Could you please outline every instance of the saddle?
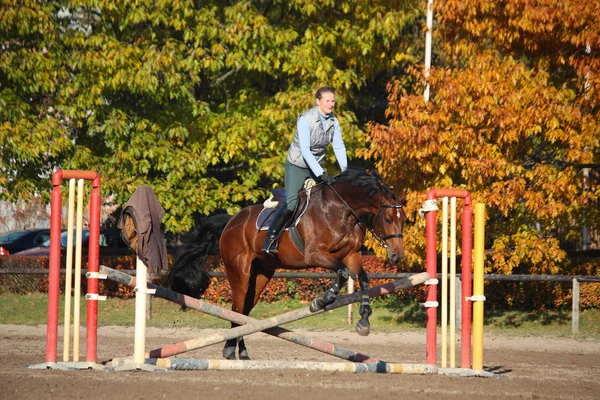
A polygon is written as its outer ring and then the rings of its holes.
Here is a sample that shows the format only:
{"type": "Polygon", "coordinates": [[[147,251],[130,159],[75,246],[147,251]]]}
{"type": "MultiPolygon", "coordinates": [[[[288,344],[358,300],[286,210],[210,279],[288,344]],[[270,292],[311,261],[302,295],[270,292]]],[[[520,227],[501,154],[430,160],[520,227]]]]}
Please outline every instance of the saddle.
{"type": "MultiPolygon", "coordinates": [[[[301,253],[304,253],[304,242],[296,227],[299,222],[305,213],[308,207],[312,187],[316,185],[315,181],[311,179],[307,179],[302,190],[299,191],[297,195],[298,201],[295,209],[291,217],[286,223],[284,231],[288,231],[292,240],[301,253]]],[[[263,203],[263,209],[259,214],[256,221],[256,226],[257,230],[268,230],[269,226],[280,208],[286,206],[286,197],[285,190],[281,189],[274,189],[272,192],[273,195],[263,203]]]]}
{"type": "MultiPolygon", "coordinates": [[[[280,208],[286,206],[286,200],[285,191],[281,189],[275,189],[272,191],[273,195],[263,203],[263,207],[256,221],[256,226],[257,230],[268,230],[269,226],[280,208]]],[[[309,203],[309,197],[304,189],[298,192],[298,200],[296,208],[290,219],[288,221],[286,225],[286,229],[291,225],[296,226],[306,211],[309,203]]]]}

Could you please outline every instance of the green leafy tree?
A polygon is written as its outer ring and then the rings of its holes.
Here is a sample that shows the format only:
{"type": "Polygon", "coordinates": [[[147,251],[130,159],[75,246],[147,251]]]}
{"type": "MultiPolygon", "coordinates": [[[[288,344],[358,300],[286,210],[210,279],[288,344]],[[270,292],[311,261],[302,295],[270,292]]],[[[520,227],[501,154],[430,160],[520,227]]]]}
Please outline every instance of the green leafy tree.
{"type": "Polygon", "coordinates": [[[364,145],[364,124],[371,119],[381,119],[385,83],[414,60],[419,47],[414,45],[422,15],[419,1],[266,1],[119,0],[67,1],[2,0],[0,24],[0,198],[10,200],[49,193],[51,172],[56,168],[100,171],[103,182],[103,197],[114,195],[114,201],[123,204],[140,184],[152,186],[167,213],[165,224],[170,232],[190,228],[193,212],[208,213],[220,208],[232,213],[244,204],[260,202],[270,188],[282,182],[284,155],[293,134],[297,114],[312,104],[312,93],[324,83],[338,89],[339,99],[338,113],[351,159],[356,149],[364,145]]]}
{"type": "MultiPolygon", "coordinates": [[[[369,133],[369,146],[359,152],[363,157],[375,158],[387,178],[408,189],[409,209],[415,216],[429,187],[470,189],[476,202],[484,202],[487,207],[487,240],[494,250],[492,258],[494,271],[504,273],[516,272],[557,273],[565,256],[556,239],[559,229],[569,228],[571,236],[576,236],[584,223],[598,227],[600,220],[598,204],[600,188],[585,186],[581,166],[600,162],[600,37],[596,28],[600,22],[597,4],[568,1],[561,2],[508,0],[495,2],[446,0],[437,2],[435,11],[439,26],[433,38],[436,45],[435,66],[431,74],[432,100],[425,104],[422,95],[423,82],[421,68],[389,84],[388,124],[372,124],[369,133]]],[[[424,221],[415,218],[416,222],[407,234],[412,262],[422,263],[424,221]]]]}

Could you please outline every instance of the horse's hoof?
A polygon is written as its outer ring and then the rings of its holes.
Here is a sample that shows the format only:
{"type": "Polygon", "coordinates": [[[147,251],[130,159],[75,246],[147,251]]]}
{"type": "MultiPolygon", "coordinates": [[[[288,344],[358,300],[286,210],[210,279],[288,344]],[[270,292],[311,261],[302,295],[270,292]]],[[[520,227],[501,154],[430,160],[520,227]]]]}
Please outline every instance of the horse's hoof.
{"type": "Polygon", "coordinates": [[[370,326],[368,325],[363,325],[360,320],[355,327],[357,333],[361,336],[368,336],[370,332],[370,326]]]}
{"type": "Polygon", "coordinates": [[[315,312],[320,310],[325,307],[325,301],[322,299],[324,298],[318,297],[320,298],[315,298],[311,303],[309,307],[309,309],[311,312],[315,312]]]}
{"type": "Polygon", "coordinates": [[[228,360],[234,360],[236,359],[235,354],[235,347],[231,347],[233,348],[224,348],[223,351],[223,357],[228,360]]]}
{"type": "Polygon", "coordinates": [[[249,354],[246,352],[242,352],[244,353],[240,353],[239,358],[241,360],[250,360],[249,354]]]}

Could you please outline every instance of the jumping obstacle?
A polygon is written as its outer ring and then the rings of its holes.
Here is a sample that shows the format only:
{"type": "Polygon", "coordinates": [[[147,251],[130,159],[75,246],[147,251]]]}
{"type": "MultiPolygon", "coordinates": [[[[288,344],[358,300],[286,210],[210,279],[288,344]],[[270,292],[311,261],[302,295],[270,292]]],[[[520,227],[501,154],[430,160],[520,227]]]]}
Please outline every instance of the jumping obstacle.
{"type": "Polygon", "coordinates": [[[442,238],[441,279],[442,283],[441,304],[441,326],[442,350],[440,370],[442,374],[449,364],[448,373],[470,375],[489,376],[483,369],[482,358],[483,336],[483,278],[485,206],[481,204],[475,204],[476,218],[475,241],[475,268],[472,268],[473,236],[473,214],[471,208],[471,196],[468,191],[457,189],[430,189],[427,194],[427,198],[420,211],[426,214],[426,257],[427,271],[432,278],[426,282],[428,289],[427,301],[423,304],[427,308],[426,359],[428,364],[437,364],[437,310],[439,306],[437,288],[437,214],[438,208],[437,199],[442,198],[443,208],[441,234],[442,238]],[[461,368],[457,369],[455,364],[456,328],[455,324],[457,307],[455,290],[456,284],[456,231],[457,199],[463,200],[462,222],[461,264],[462,270],[460,307],[461,315],[461,368]],[[473,329],[473,361],[471,365],[471,321],[472,313],[471,302],[474,302],[473,329]],[[448,254],[448,198],[450,198],[450,254],[448,254]],[[448,321],[450,325],[450,342],[448,342],[448,321]],[[451,357],[448,364],[447,358],[449,348],[451,357]],[[472,294],[472,278],[474,283],[474,294],[472,294]],[[450,263],[450,270],[448,273],[448,259],[450,263]],[[451,291],[448,295],[448,285],[451,291]]]}
{"type": "Polygon", "coordinates": [[[100,204],[100,176],[96,171],[58,170],[52,175],[51,220],[49,272],[48,295],[48,309],[46,362],[29,368],[76,369],[103,368],[96,364],[97,350],[97,329],[98,301],[103,298],[98,295],[100,204]],[[85,362],[79,362],[79,312],[80,298],[82,230],[84,181],[91,181],[92,187],[89,204],[89,234],[87,288],[86,355],[85,362]],[[67,238],[68,238],[66,263],[65,308],[63,362],[57,362],[58,321],[59,309],[61,252],[62,212],[62,199],[61,186],[64,179],[69,179],[68,223],[67,238]],[[75,287],[73,291],[74,303],[73,360],[69,361],[71,287],[73,248],[73,235],[75,188],[75,180],[78,180],[77,207],[77,223],[75,243],[75,287]]]}
{"type": "MultiPolygon", "coordinates": [[[[291,342],[300,345],[353,362],[375,363],[380,361],[363,354],[355,352],[319,339],[311,338],[301,335],[281,327],[275,327],[262,331],[265,333],[291,342]]],[[[241,325],[251,322],[257,322],[252,318],[221,307],[216,306],[185,295],[180,294],[170,290],[148,282],[147,287],[154,291],[154,295],[185,307],[201,311],[209,315],[241,325]]],[[[136,278],[122,272],[101,265],[101,273],[106,274],[109,279],[130,287],[137,287],[138,283],[136,278]]]]}
{"type": "MultiPolygon", "coordinates": [[[[310,339],[277,326],[356,302],[360,299],[360,292],[340,297],[335,302],[324,309],[313,313],[307,307],[264,320],[258,321],[254,319],[190,297],[176,293],[148,282],[148,287],[155,290],[155,296],[180,304],[235,323],[246,325],[231,329],[224,334],[215,334],[150,351],[144,363],[160,366],[168,365],[169,361],[160,361],[168,357],[249,334],[261,331],[294,343],[351,361],[363,360],[356,364],[376,365],[380,367],[368,367],[364,366],[350,367],[346,366],[344,370],[358,368],[354,372],[424,373],[432,373],[435,366],[385,363],[362,354],[353,352],[320,340],[310,339]]],[[[425,282],[429,277],[427,273],[422,273],[369,289],[369,297],[376,297],[395,292],[401,289],[425,282]]],[[[128,275],[103,266],[101,270],[110,279],[131,287],[137,286],[135,278],[128,275]]],[[[189,361],[183,365],[196,365],[195,370],[200,365],[204,367],[230,369],[227,363],[219,363],[215,361],[203,360],[189,361]]],[[[133,363],[131,358],[118,358],[112,360],[111,364],[114,368],[133,363]]],[[[260,364],[267,368],[274,368],[277,364],[260,364]]],[[[257,369],[256,365],[251,369],[257,369]]]]}
{"type": "MultiPolygon", "coordinates": [[[[137,369],[242,370],[299,369],[317,371],[330,371],[429,374],[441,373],[468,376],[494,376],[482,370],[483,322],[483,256],[484,205],[476,204],[475,263],[471,270],[472,228],[471,198],[468,191],[451,189],[433,189],[428,192],[427,199],[421,211],[426,213],[427,259],[427,272],[370,289],[369,296],[374,297],[395,292],[400,289],[422,283],[429,285],[427,300],[427,364],[411,364],[389,363],[316,339],[312,339],[278,326],[358,301],[360,292],[338,298],[336,302],[313,314],[307,307],[264,320],[257,320],[168,290],[146,282],[146,266],[137,259],[137,278],[103,267],[99,272],[99,233],[100,177],[96,172],[58,170],[52,177],[51,249],[49,283],[47,356],[45,364],[34,365],[29,368],[64,369],[97,369],[112,370],[127,366],[137,369]],[[463,199],[462,256],[461,342],[462,368],[454,368],[452,360],[454,341],[451,334],[451,355],[450,368],[445,368],[446,356],[442,355],[443,368],[437,368],[437,298],[436,225],[437,199],[451,196],[463,199]],[[90,202],[90,241],[88,261],[87,327],[86,332],[86,363],[78,362],[78,344],[74,344],[74,357],[72,362],[67,361],[69,355],[70,295],[65,302],[65,333],[62,363],[56,361],[58,329],[58,301],[60,290],[60,243],[62,200],[60,188],[63,179],[69,179],[69,201],[66,293],[70,294],[73,238],[74,183],[78,179],[80,188],[77,198],[78,221],[81,217],[83,186],[85,180],[93,181],[90,202]],[[97,302],[104,296],[98,296],[98,280],[107,278],[136,288],[136,329],[134,358],[117,358],[112,360],[112,368],[96,364],[97,322],[97,302]],[[156,349],[145,354],[145,306],[146,292],[240,325],[222,334],[215,334],[156,349]],[[259,331],[351,362],[326,363],[322,362],[174,359],[168,357],[259,331]],[[471,350],[471,302],[475,302],[473,309],[473,369],[469,369],[471,350]],[[470,276],[475,271],[472,287],[470,276]]],[[[455,267],[456,199],[451,199],[452,208],[451,213],[451,256],[447,251],[447,228],[442,228],[442,338],[443,355],[446,351],[447,289],[447,279],[451,281],[451,292],[456,275],[455,267]],[[447,274],[447,260],[450,256],[450,279],[447,274]]],[[[81,223],[78,222],[75,247],[76,280],[80,274],[81,223]]],[[[75,280],[75,332],[79,330],[77,305],[81,286],[75,280]]],[[[443,222],[447,223],[447,198],[444,202],[443,222]]],[[[451,321],[454,304],[451,299],[451,321]]],[[[78,342],[78,334],[74,334],[74,342],[78,342]]],[[[451,322],[450,332],[455,330],[451,322]]]]}

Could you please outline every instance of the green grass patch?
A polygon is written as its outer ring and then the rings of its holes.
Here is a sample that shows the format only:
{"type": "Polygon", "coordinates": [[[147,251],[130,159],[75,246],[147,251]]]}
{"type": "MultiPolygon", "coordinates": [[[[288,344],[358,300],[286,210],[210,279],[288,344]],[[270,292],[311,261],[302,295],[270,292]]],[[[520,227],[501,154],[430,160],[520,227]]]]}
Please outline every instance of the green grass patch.
{"type": "MultiPolygon", "coordinates": [[[[486,308],[484,331],[497,334],[529,336],[548,336],[571,337],[571,313],[563,311],[550,311],[528,312],[508,311],[498,312],[486,308]]],[[[423,330],[426,322],[425,308],[419,307],[415,299],[395,299],[391,300],[373,299],[371,321],[373,332],[393,332],[411,330],[423,330]]],[[[0,294],[0,324],[39,325],[46,323],[47,307],[47,295],[38,293],[25,295],[9,294],[0,294]]],[[[206,329],[213,328],[228,328],[230,323],[194,310],[181,311],[179,306],[155,297],[152,303],[152,318],[146,326],[175,328],[186,327],[206,329]]],[[[350,330],[359,318],[357,305],[354,305],[352,326],[347,324],[347,306],[284,325],[288,328],[295,329],[300,328],[317,331],[350,330]]],[[[116,325],[123,326],[133,326],[135,299],[123,300],[110,297],[107,301],[99,302],[99,325],[104,326],[116,325]]],[[[262,319],[271,317],[307,306],[307,302],[293,301],[280,301],[272,303],[260,302],[250,315],[254,318],[262,319]]],[[[584,310],[580,315],[580,333],[575,337],[585,339],[598,339],[600,335],[600,309],[584,310]]],[[[86,316],[86,306],[84,298],[81,303],[81,323],[85,326],[86,316]]],[[[63,322],[64,299],[61,295],[59,323],[63,322]]],[[[226,304],[222,304],[226,308],[230,307],[226,304]]]]}
{"type": "MultiPolygon", "coordinates": [[[[515,311],[491,312],[487,312],[484,317],[485,322],[484,331],[488,332],[512,335],[543,336],[572,337],[572,320],[570,311],[558,310],[560,311],[539,311],[519,312],[515,311]]],[[[590,339],[600,339],[600,309],[588,309],[580,313],[579,324],[579,333],[575,337],[590,339]]]]}

